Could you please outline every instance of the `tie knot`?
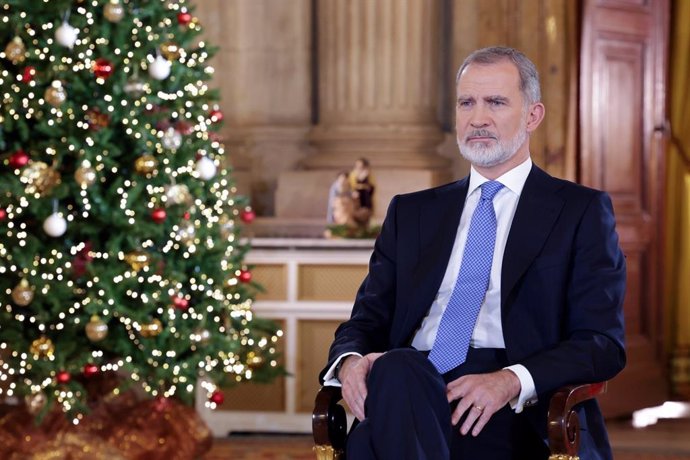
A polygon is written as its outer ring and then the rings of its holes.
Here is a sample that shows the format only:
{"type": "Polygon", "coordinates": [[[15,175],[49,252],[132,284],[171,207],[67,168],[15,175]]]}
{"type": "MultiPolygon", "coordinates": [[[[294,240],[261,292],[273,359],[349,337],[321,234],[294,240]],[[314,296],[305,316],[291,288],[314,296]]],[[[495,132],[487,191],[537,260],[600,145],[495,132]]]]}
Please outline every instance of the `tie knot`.
{"type": "Polygon", "coordinates": [[[499,182],[495,181],[487,181],[481,185],[481,200],[487,200],[492,201],[495,196],[498,192],[504,185],[499,182]]]}

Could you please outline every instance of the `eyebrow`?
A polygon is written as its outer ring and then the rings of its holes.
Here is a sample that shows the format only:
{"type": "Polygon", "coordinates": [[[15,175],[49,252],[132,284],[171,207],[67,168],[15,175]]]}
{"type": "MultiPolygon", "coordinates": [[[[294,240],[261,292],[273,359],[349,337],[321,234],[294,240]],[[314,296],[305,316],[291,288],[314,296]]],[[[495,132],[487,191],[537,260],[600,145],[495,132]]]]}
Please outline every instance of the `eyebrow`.
{"type": "MultiPolygon", "coordinates": [[[[500,102],[507,103],[511,100],[507,97],[499,95],[489,95],[491,96],[486,96],[482,98],[484,101],[491,102],[500,102]]],[[[475,101],[477,99],[473,96],[468,96],[462,95],[457,97],[457,102],[475,101]]]]}

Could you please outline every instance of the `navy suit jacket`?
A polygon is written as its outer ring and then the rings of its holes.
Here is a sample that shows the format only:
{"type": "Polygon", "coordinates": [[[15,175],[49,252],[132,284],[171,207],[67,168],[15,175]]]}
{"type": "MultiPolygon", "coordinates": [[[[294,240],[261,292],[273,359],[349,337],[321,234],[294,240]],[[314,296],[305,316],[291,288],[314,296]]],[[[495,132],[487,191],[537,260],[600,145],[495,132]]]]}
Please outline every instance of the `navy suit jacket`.
{"type": "MultiPolygon", "coordinates": [[[[622,308],[625,286],[625,261],[619,246],[611,202],[607,194],[555,178],[533,165],[521,194],[507,240],[501,271],[501,312],[503,333],[509,364],[523,364],[533,377],[539,401],[535,406],[525,408],[525,413],[546,440],[546,415],[550,395],[562,385],[604,381],[616,375],[625,366],[624,331],[622,308]]],[[[469,179],[465,178],[452,184],[395,197],[392,201],[370,260],[369,271],[357,294],[351,317],[337,329],[329,354],[329,362],[321,374],[321,378],[337,357],[346,352],[357,352],[363,355],[408,346],[428,311],[440,286],[448,263],[468,189],[469,179]]],[[[611,458],[608,440],[597,401],[588,401],[581,409],[581,458],[611,458]]]]}

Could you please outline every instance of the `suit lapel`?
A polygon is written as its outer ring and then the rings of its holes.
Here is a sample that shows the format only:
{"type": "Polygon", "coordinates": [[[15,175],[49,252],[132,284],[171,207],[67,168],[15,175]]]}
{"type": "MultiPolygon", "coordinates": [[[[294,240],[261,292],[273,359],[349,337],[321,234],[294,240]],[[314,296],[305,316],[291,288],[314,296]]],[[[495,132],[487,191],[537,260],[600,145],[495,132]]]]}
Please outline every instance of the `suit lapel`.
{"type": "Polygon", "coordinates": [[[468,177],[457,182],[455,186],[437,191],[435,196],[419,210],[419,235],[418,260],[411,273],[411,278],[415,286],[410,291],[408,314],[405,324],[411,324],[416,327],[426,314],[437,293],[446,270],[455,239],[469,184],[468,177]]]}
{"type": "Polygon", "coordinates": [[[501,298],[502,314],[504,318],[508,308],[507,301],[512,290],[542,248],[552,229],[562,209],[564,202],[555,192],[560,188],[559,182],[534,165],[523,188],[513,220],[507,241],[502,264],[501,285],[501,298]]]}

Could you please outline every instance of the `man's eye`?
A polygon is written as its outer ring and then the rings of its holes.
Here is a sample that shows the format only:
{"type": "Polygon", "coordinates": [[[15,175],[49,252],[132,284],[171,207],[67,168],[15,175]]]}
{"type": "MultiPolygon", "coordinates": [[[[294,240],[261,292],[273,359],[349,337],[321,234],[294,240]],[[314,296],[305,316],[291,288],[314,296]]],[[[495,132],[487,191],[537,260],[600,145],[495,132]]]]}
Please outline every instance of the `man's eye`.
{"type": "Polygon", "coordinates": [[[467,107],[471,105],[471,101],[465,100],[461,101],[458,101],[458,106],[461,107],[467,107]]]}
{"type": "Polygon", "coordinates": [[[500,100],[489,100],[489,104],[497,106],[500,105],[504,105],[504,101],[500,100]]]}

